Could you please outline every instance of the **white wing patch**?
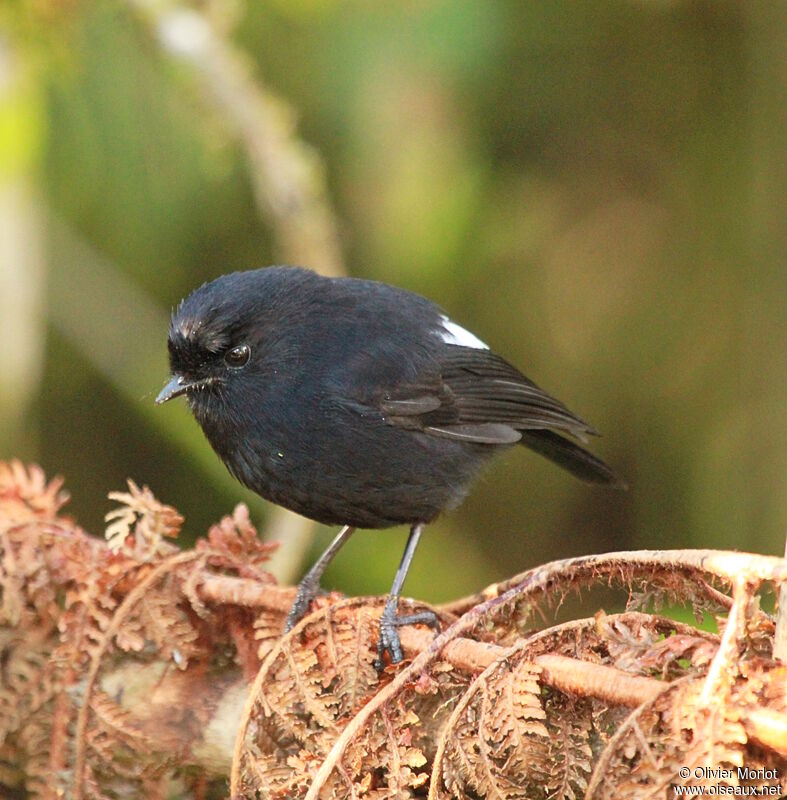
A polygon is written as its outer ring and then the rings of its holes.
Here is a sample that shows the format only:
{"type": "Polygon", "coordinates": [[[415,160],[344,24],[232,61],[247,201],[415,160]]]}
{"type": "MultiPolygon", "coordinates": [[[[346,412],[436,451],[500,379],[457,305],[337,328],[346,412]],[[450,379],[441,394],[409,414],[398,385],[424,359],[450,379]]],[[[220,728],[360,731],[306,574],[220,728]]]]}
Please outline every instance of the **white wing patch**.
{"type": "Polygon", "coordinates": [[[449,319],[447,316],[441,315],[441,328],[438,333],[444,342],[448,344],[457,345],[465,347],[488,350],[489,346],[482,341],[472,333],[449,319]]]}

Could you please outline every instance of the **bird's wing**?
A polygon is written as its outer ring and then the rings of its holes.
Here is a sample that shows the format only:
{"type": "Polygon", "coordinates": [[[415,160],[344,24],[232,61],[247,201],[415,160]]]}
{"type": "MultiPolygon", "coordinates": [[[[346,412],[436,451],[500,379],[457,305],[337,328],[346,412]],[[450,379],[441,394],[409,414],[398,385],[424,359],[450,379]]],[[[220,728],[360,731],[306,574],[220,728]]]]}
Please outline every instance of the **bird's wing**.
{"type": "Polygon", "coordinates": [[[545,392],[502,358],[485,349],[455,345],[442,346],[437,354],[415,363],[397,353],[397,358],[386,358],[381,351],[365,352],[351,371],[355,380],[348,382],[346,372],[341,383],[341,394],[333,394],[333,401],[363,417],[375,417],[390,425],[421,432],[430,436],[477,444],[504,445],[519,442],[585,481],[626,486],[601,459],[560,435],[565,433],[584,442],[587,435],[596,433],[587,423],[545,392]]]}
{"type": "Polygon", "coordinates": [[[595,432],[590,426],[545,392],[502,358],[485,349],[451,345],[443,347],[429,375],[416,382],[396,384],[378,402],[379,409],[389,424],[422,431],[431,435],[478,443],[508,444],[521,440],[522,432],[550,429],[566,432],[580,439],[595,432]]]}

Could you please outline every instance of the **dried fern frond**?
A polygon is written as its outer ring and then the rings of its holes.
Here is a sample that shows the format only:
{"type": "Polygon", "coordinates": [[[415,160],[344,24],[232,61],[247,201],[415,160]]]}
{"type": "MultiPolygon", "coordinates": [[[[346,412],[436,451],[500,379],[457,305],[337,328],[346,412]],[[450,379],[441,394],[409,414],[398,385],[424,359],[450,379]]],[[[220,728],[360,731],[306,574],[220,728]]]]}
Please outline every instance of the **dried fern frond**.
{"type": "Polygon", "coordinates": [[[263,563],[269,560],[272,552],[278,547],[278,543],[264,542],[258,537],[257,531],[250,519],[248,507],[240,502],[231,513],[209,529],[207,539],[198,541],[196,547],[209,553],[209,563],[216,567],[226,567],[244,577],[270,580],[270,575],[260,568],[263,563]]]}
{"type": "Polygon", "coordinates": [[[754,663],[746,665],[746,676],[739,676],[727,702],[710,705],[702,702],[703,681],[691,675],[674,683],[655,699],[635,709],[620,727],[597,763],[587,795],[588,799],[615,798],[659,798],[678,785],[704,787],[764,786],[769,783],[761,777],[741,780],[740,775],[763,773],[771,769],[778,778],[770,781],[771,786],[787,786],[784,768],[787,760],[770,751],[752,747],[742,721],[763,709],[762,698],[775,688],[787,686],[787,670],[783,667],[754,663]]]}
{"type": "MultiPolygon", "coordinates": [[[[776,626],[760,606],[757,594],[764,582],[787,585],[787,560],[713,551],[648,551],[571,559],[537,568],[439,611],[443,632],[437,637],[423,625],[401,629],[406,661],[378,675],[373,666],[381,599],[322,596],[292,632],[281,634],[295,589],[277,586],[263,566],[272,546],[260,542],[243,505],[211,529],[192,551],[181,552],[164,540],[183,523],[178,513],[132,483],[108,521],[113,548],[58,514],[65,494],[36,468],[0,464],[0,795],[22,787],[35,798],[165,798],[177,773],[182,797],[202,798],[230,775],[233,798],[537,798],[663,797],[687,766],[776,770],[782,785],[787,774],[787,670],[773,657],[776,626]],[[668,595],[718,612],[719,635],[639,609],[554,624],[546,613],[569,591],[594,584],[624,586],[639,596],[668,595]]],[[[773,779],[736,771],[734,781],[773,788],[773,779]]]]}
{"type": "Polygon", "coordinates": [[[128,555],[140,560],[150,560],[156,556],[171,553],[173,548],[171,544],[164,542],[164,538],[177,538],[184,519],[174,508],[158,501],[147,486],[139,487],[131,479],[127,480],[129,492],[109,492],[109,498],[120,503],[119,507],[108,512],[105,517],[107,524],[105,537],[111,550],[116,552],[123,551],[128,555]]]}
{"type": "Polygon", "coordinates": [[[69,498],[68,493],[62,489],[63,480],[60,476],[48,481],[42,468],[37,465],[26,466],[16,459],[9,462],[0,462],[0,514],[20,520],[25,517],[25,510],[29,512],[30,516],[47,519],[55,517],[69,498]]]}
{"type": "MultiPolygon", "coordinates": [[[[323,607],[302,621],[270,650],[254,683],[257,701],[249,710],[248,722],[241,738],[240,773],[263,777],[259,790],[269,797],[291,797],[298,787],[307,787],[309,774],[329,750],[341,729],[374,696],[382,681],[374,667],[377,624],[384,600],[357,599],[323,607]],[[288,771],[287,764],[297,765],[288,771]]],[[[435,724],[449,712],[447,702],[461,684],[443,672],[428,687],[414,686],[412,701],[387,709],[377,728],[348,753],[336,783],[337,793],[347,783],[365,786],[367,792],[384,780],[389,790],[404,791],[405,785],[413,789],[425,784],[422,766],[427,762],[419,745],[426,724],[435,724]]],[[[252,782],[243,791],[254,792],[252,782]]]]}

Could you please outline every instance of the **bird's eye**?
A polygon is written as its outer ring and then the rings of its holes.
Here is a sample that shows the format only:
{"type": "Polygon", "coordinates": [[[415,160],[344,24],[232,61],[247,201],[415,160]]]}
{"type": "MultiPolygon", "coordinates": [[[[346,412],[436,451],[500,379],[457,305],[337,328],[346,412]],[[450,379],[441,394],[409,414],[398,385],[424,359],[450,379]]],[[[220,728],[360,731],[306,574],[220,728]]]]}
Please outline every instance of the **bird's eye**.
{"type": "Polygon", "coordinates": [[[245,366],[250,357],[250,349],[248,345],[243,344],[232,348],[225,353],[224,360],[227,366],[237,368],[245,366]]]}

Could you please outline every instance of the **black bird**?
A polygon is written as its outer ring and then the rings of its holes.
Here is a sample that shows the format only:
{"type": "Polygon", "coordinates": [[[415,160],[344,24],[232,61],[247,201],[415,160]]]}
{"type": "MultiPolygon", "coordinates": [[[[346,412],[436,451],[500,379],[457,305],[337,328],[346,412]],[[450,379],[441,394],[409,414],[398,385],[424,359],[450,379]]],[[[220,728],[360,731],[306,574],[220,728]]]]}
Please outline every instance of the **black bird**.
{"type": "Polygon", "coordinates": [[[520,442],[585,481],[610,484],[620,483],[608,465],[560,434],[583,440],[593,429],[423,297],[382,283],[350,278],[325,278],[305,269],[279,266],[229,274],[201,286],[180,303],[171,320],[168,345],[172,377],[155,401],[161,404],[183,393],[214,450],[237,479],[263,497],[321,523],[345,526],[301,582],[287,622],[288,630],[307,611],[326,566],[356,528],[384,528],[404,523],[412,527],[380,624],[377,665],[381,668],[386,650],[395,664],[403,658],[397,626],[422,622],[436,625],[434,614],[397,615],[398,597],[424,525],[461,502],[478,470],[495,453],[520,442]]]}

